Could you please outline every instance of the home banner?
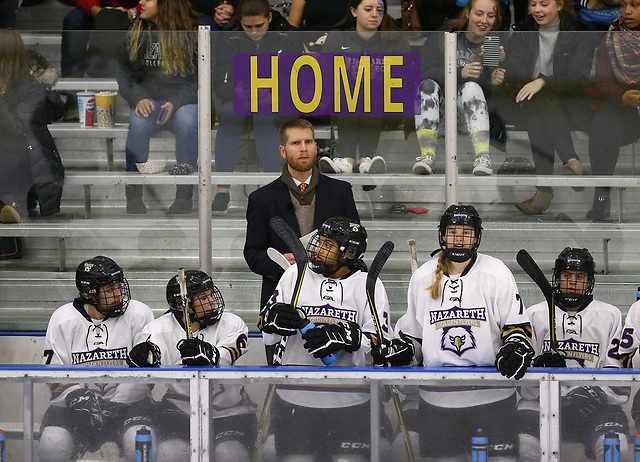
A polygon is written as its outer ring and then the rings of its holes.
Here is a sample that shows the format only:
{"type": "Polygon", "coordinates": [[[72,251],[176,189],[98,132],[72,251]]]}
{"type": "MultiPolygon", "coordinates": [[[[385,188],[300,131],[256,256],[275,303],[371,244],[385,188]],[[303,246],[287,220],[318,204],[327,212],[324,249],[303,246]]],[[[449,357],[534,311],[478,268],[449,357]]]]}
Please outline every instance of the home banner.
{"type": "Polygon", "coordinates": [[[409,115],[416,114],[418,88],[420,84],[420,53],[390,54],[379,53],[365,54],[352,53],[340,54],[300,54],[296,53],[262,54],[236,53],[233,57],[233,70],[234,114],[239,115],[385,115],[409,115]]]}

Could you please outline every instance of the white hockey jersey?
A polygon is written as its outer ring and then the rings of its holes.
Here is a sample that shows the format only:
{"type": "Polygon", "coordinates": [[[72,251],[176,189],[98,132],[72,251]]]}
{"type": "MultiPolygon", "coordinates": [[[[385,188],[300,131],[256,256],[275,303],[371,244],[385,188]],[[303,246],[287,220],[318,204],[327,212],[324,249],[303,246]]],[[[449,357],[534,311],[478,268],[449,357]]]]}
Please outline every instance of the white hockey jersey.
{"type": "Polygon", "coordinates": [[[615,341],[615,346],[618,347],[618,354],[625,367],[640,368],[640,354],[636,353],[640,345],[640,301],[637,301],[629,308],[621,334],[615,341]],[[631,364],[624,360],[632,355],[631,364]]]}
{"type": "MultiPolygon", "coordinates": [[[[217,348],[220,354],[219,365],[224,366],[233,365],[238,358],[247,351],[248,337],[248,328],[242,319],[235,314],[224,312],[219,322],[193,333],[193,337],[206,341],[217,348]]],[[[170,311],[144,327],[145,339],[157,345],[161,352],[161,365],[182,365],[182,359],[176,343],[185,338],[185,331],[183,326],[170,311]]],[[[243,388],[241,384],[233,383],[220,384],[216,382],[213,386],[210,404],[213,418],[254,411],[250,403],[244,403],[243,388]]],[[[186,413],[190,413],[189,396],[189,382],[177,380],[167,384],[168,391],[165,397],[186,413]]]]}
{"type": "MultiPolygon", "coordinates": [[[[367,273],[357,270],[339,279],[332,279],[316,273],[307,267],[299,299],[298,306],[316,326],[352,321],[358,323],[362,330],[363,335],[360,349],[351,354],[343,350],[337,352],[338,358],[330,367],[343,366],[371,366],[373,362],[370,352],[371,343],[367,334],[377,337],[376,328],[368,303],[365,288],[367,273]]],[[[298,405],[310,407],[331,407],[352,406],[368,401],[368,393],[314,393],[314,397],[310,397],[308,392],[288,391],[279,386],[278,393],[283,399],[298,405]]],[[[298,333],[289,337],[282,360],[282,365],[288,365],[324,367],[322,361],[313,357],[304,347],[305,339],[298,333]]],[[[268,303],[282,302],[290,303],[297,276],[296,264],[285,271],[268,303]]],[[[389,307],[386,291],[382,282],[378,278],[375,289],[375,303],[381,327],[386,338],[390,338],[389,307]]],[[[264,345],[274,345],[281,341],[281,336],[273,334],[263,334],[264,345]]]]}
{"type": "MultiPolygon", "coordinates": [[[[494,366],[496,355],[505,338],[517,331],[527,335],[530,328],[529,317],[521,300],[513,275],[502,261],[479,252],[475,258],[471,261],[463,273],[450,276],[446,274],[440,279],[441,295],[437,301],[431,297],[431,291],[426,289],[436,281],[437,257],[422,265],[413,275],[409,283],[407,312],[398,321],[395,327],[397,337],[401,332],[422,341],[421,351],[416,351],[417,362],[428,367],[459,366],[494,366]]],[[[445,388],[435,391],[431,388],[421,388],[420,395],[426,401],[436,406],[451,407],[464,407],[494,402],[514,394],[514,388],[474,391],[445,388]]]]}
{"type": "MultiPolygon", "coordinates": [[[[594,299],[578,312],[566,311],[555,305],[556,336],[559,350],[565,354],[567,367],[574,368],[620,368],[621,364],[618,355],[615,339],[619,339],[622,331],[622,316],[620,310],[615,306],[594,299]]],[[[536,356],[545,353],[551,352],[548,305],[546,301],[536,304],[528,309],[533,331],[532,340],[536,356]]],[[[609,404],[623,405],[628,400],[628,390],[617,387],[601,387],[607,395],[609,404]]],[[[575,387],[562,387],[562,395],[566,393],[575,387]]]]}
{"type": "MultiPolygon", "coordinates": [[[[44,358],[46,364],[59,365],[98,366],[126,366],[126,358],[130,349],[145,339],[143,327],[153,319],[152,311],[147,305],[136,300],[131,300],[127,309],[122,316],[100,320],[92,319],[81,304],[76,301],[63,305],[54,312],[50,319],[46,332],[44,358]]],[[[149,385],[129,382],[121,384],[90,384],[89,387],[107,400],[120,403],[132,403],[151,395],[149,385]]],[[[52,404],[64,405],[64,399],[69,391],[79,385],[60,384],[52,390],[52,404]]]]}

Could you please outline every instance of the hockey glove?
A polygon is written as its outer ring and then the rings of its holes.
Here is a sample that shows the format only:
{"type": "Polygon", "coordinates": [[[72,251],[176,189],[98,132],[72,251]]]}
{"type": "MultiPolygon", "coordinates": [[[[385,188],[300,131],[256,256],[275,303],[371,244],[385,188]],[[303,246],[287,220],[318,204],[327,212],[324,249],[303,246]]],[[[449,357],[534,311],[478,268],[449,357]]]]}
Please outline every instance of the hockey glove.
{"type": "Polygon", "coordinates": [[[275,334],[283,336],[288,336],[295,335],[299,329],[306,325],[306,321],[301,317],[298,311],[294,310],[290,304],[278,302],[273,304],[267,304],[260,314],[258,321],[258,328],[263,332],[269,334],[275,334]]]}
{"type": "Polygon", "coordinates": [[[84,441],[90,440],[96,436],[104,426],[104,412],[99,402],[99,398],[94,391],[85,388],[81,388],[69,392],[65,399],[65,403],[70,417],[73,423],[74,428],[80,438],[84,441]]]}
{"type": "Polygon", "coordinates": [[[566,367],[566,362],[564,353],[554,352],[549,352],[538,356],[534,358],[533,363],[533,367],[556,367],[561,368],[566,367]]]}
{"type": "Polygon", "coordinates": [[[374,361],[374,365],[387,367],[392,366],[407,366],[411,363],[415,354],[415,348],[413,342],[407,338],[399,338],[390,341],[383,339],[381,344],[373,346],[371,352],[374,361]]]}
{"type": "Polygon", "coordinates": [[[336,324],[330,324],[308,330],[302,337],[306,342],[303,347],[316,358],[323,358],[329,356],[337,351],[342,350],[352,353],[360,348],[362,332],[359,325],[354,322],[343,322],[336,324]]]}
{"type": "Polygon", "coordinates": [[[136,345],[132,348],[127,357],[126,361],[129,367],[159,367],[161,363],[161,352],[158,346],[150,341],[146,341],[136,345]]]}
{"type": "Polygon", "coordinates": [[[217,348],[209,343],[197,338],[190,339],[183,339],[178,342],[177,347],[182,358],[182,364],[186,366],[208,366],[217,365],[219,361],[219,352],[217,348]]]}
{"type": "Polygon", "coordinates": [[[563,400],[562,404],[565,409],[571,409],[578,413],[583,419],[586,419],[594,413],[600,405],[606,403],[607,397],[605,392],[600,387],[582,386],[568,392],[566,396],[563,400]]]}
{"type": "Polygon", "coordinates": [[[523,377],[535,354],[531,345],[525,337],[520,335],[511,335],[498,351],[495,362],[495,367],[503,376],[517,380],[523,377]]]}

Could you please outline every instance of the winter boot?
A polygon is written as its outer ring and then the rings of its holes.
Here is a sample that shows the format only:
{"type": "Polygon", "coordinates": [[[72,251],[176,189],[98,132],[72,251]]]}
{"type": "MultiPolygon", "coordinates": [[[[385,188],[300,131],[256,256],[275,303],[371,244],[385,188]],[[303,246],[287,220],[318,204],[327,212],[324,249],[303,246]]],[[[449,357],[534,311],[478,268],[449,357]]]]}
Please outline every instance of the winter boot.
{"type": "Polygon", "coordinates": [[[136,184],[130,184],[125,187],[127,203],[126,210],[127,214],[146,214],[146,206],[142,200],[143,186],[136,184]]]}
{"type": "Polygon", "coordinates": [[[193,185],[177,185],[176,193],[176,197],[174,203],[170,207],[167,213],[170,215],[177,214],[186,214],[190,213],[193,209],[192,192],[193,194],[193,185]]]}

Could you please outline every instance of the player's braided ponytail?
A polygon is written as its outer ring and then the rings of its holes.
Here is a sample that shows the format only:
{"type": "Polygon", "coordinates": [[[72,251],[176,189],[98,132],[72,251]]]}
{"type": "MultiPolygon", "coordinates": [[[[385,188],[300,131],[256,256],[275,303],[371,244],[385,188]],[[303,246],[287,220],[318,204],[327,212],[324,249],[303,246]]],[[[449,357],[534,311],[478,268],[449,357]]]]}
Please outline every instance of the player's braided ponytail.
{"type": "Polygon", "coordinates": [[[431,291],[431,295],[434,300],[436,300],[440,297],[441,291],[440,286],[440,282],[442,275],[446,272],[450,272],[451,268],[451,263],[444,253],[441,253],[439,257],[437,266],[435,271],[436,279],[432,285],[425,290],[431,291]]]}

